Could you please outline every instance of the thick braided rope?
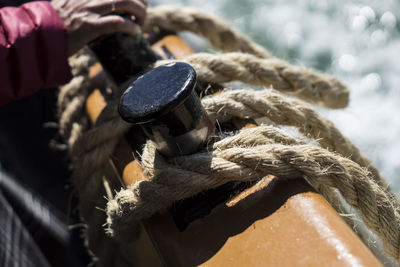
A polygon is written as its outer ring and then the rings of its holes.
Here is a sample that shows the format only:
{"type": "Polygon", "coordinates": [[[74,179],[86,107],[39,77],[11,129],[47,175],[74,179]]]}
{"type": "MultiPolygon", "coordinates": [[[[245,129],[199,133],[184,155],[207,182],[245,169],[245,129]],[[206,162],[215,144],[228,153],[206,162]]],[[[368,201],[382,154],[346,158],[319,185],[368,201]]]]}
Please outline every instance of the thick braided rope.
{"type": "MultiPolygon", "coordinates": [[[[244,83],[258,86],[271,87],[285,93],[294,95],[304,100],[330,108],[342,108],[348,106],[349,96],[349,90],[344,84],[335,78],[303,67],[294,66],[284,61],[275,58],[263,59],[258,58],[252,55],[241,53],[213,54],[205,53],[198,53],[188,57],[183,60],[193,66],[197,73],[199,80],[217,83],[224,83],[234,81],[240,81],[244,83]]],[[[162,65],[169,61],[160,61],[156,65],[162,65]]]]}
{"type": "MultiPolygon", "coordinates": [[[[107,236],[103,230],[103,225],[106,219],[105,213],[95,207],[105,207],[107,201],[104,197],[106,193],[102,182],[104,178],[104,165],[112,151],[119,137],[114,135],[110,136],[107,142],[108,146],[105,147],[98,144],[101,139],[94,137],[97,141],[97,146],[94,153],[99,154],[90,154],[91,137],[89,141],[85,141],[86,136],[92,136],[91,130],[88,129],[88,121],[84,107],[84,103],[92,89],[97,88],[105,83],[104,77],[100,76],[95,79],[89,79],[88,74],[89,68],[95,61],[92,55],[87,51],[83,51],[69,60],[74,77],[67,85],[61,87],[58,98],[58,105],[60,117],[60,132],[64,137],[68,145],[72,163],[74,169],[73,182],[80,198],[79,207],[82,218],[88,226],[83,229],[83,235],[85,238],[85,244],[92,258],[92,263],[98,266],[131,266],[136,263],[128,260],[133,257],[124,254],[124,250],[111,238],[107,236]],[[88,154],[81,159],[92,159],[89,161],[85,160],[81,161],[80,155],[84,152],[88,154]],[[85,146],[88,150],[82,150],[77,148],[85,146]],[[81,170],[90,170],[92,173],[84,172],[81,170]],[[107,155],[106,158],[100,156],[107,155]]],[[[114,127],[112,121],[106,122],[98,129],[111,132],[103,126],[109,126],[114,127]]],[[[121,184],[111,183],[114,188],[120,188],[121,184]]],[[[115,118],[115,113],[110,115],[115,118]]],[[[111,109],[109,113],[113,113],[111,109]]]]}
{"type": "Polygon", "coordinates": [[[66,140],[69,147],[78,139],[81,134],[87,127],[88,123],[84,108],[86,99],[91,89],[104,81],[96,81],[99,83],[94,83],[94,80],[89,79],[88,74],[89,68],[95,61],[95,59],[87,49],[84,49],[69,59],[69,63],[74,77],[69,83],[61,87],[58,96],[58,104],[57,102],[60,128],[60,133],[66,140]]]}
{"type": "MultiPolygon", "coordinates": [[[[290,145],[275,143],[275,139],[264,142],[257,139],[250,142],[247,138],[253,138],[246,129],[237,135],[222,141],[221,148],[218,141],[209,152],[203,152],[191,155],[169,159],[164,159],[156,152],[155,147],[151,142],[148,143],[142,156],[143,167],[149,177],[148,181],[137,182],[125,190],[121,190],[107,205],[109,229],[116,237],[124,239],[128,236],[129,226],[142,219],[147,218],[156,212],[164,211],[175,201],[189,197],[208,189],[213,188],[231,181],[254,181],[267,175],[274,175],[280,177],[294,177],[305,176],[312,184],[332,187],[338,189],[348,203],[361,211],[362,218],[366,225],[382,239],[385,251],[399,261],[399,249],[400,217],[397,210],[398,206],[374,180],[369,176],[369,172],[352,161],[321,148],[310,145],[290,145]]],[[[258,127],[262,135],[264,129],[271,134],[271,127],[258,127]]],[[[267,133],[263,139],[269,139],[267,133]]],[[[280,131],[279,136],[286,136],[280,131]]],[[[252,129],[251,135],[256,135],[252,129]]]]}
{"type": "Polygon", "coordinates": [[[144,30],[148,32],[155,32],[155,28],[159,28],[170,31],[176,32],[189,31],[203,37],[209,41],[213,47],[219,50],[229,52],[238,51],[255,55],[262,58],[266,58],[270,57],[269,53],[261,46],[251,41],[244,35],[233,29],[224,21],[217,17],[205,13],[200,10],[186,7],[172,6],[158,6],[148,10],[144,30]]]}
{"type": "MultiPolygon", "coordinates": [[[[253,145],[261,145],[277,143],[287,145],[302,145],[307,144],[307,141],[301,138],[292,136],[274,127],[263,126],[258,128],[247,129],[247,134],[245,135],[239,134],[230,138],[226,138],[220,141],[218,145],[218,149],[230,148],[233,146],[240,146],[249,147],[253,145]]],[[[333,207],[339,214],[347,214],[347,210],[345,206],[343,206],[342,202],[337,192],[330,187],[323,184],[310,184],[320,193],[324,196],[324,197],[333,207]]],[[[343,218],[350,227],[354,229],[356,223],[351,217],[343,216],[343,218]]],[[[360,236],[365,244],[374,250],[374,247],[370,243],[368,239],[363,236],[360,236]]],[[[151,167],[151,164],[146,166],[151,167]]]]}
{"type": "Polygon", "coordinates": [[[322,147],[340,154],[345,157],[348,157],[360,165],[367,168],[372,174],[372,176],[379,185],[390,190],[387,183],[373,164],[366,157],[362,155],[358,148],[337,129],[332,122],[322,117],[312,108],[301,101],[291,98],[286,97],[267,89],[258,91],[252,90],[227,90],[216,96],[202,99],[202,103],[210,116],[214,119],[223,122],[231,120],[233,117],[258,119],[265,117],[274,123],[280,125],[295,126],[306,136],[317,140],[322,147]]]}

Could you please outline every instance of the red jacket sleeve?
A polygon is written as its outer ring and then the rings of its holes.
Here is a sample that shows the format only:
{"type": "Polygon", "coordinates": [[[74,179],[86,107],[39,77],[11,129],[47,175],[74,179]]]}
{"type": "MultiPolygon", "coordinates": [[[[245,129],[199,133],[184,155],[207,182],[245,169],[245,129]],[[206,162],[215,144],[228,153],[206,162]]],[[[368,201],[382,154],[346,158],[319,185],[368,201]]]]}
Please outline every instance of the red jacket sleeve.
{"type": "Polygon", "coordinates": [[[19,7],[7,7],[0,9],[0,105],[3,105],[13,100],[21,98],[25,96],[31,95],[40,89],[46,87],[50,87],[66,83],[71,77],[70,69],[67,60],[67,34],[65,26],[58,14],[47,1],[29,2],[19,7]]]}

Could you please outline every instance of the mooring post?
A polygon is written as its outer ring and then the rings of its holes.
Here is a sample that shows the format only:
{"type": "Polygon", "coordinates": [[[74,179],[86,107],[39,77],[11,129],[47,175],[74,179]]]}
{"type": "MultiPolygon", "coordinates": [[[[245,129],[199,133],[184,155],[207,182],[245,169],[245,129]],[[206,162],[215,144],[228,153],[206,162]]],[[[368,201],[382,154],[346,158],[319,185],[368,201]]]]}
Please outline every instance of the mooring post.
{"type": "Polygon", "coordinates": [[[119,106],[119,113],[124,120],[131,123],[141,125],[147,136],[156,143],[157,148],[164,156],[176,156],[194,153],[205,145],[208,139],[213,133],[215,128],[209,117],[201,104],[200,99],[195,92],[196,80],[196,72],[188,63],[177,62],[161,66],[148,72],[144,75],[138,78],[125,92],[121,98],[119,106]]]}

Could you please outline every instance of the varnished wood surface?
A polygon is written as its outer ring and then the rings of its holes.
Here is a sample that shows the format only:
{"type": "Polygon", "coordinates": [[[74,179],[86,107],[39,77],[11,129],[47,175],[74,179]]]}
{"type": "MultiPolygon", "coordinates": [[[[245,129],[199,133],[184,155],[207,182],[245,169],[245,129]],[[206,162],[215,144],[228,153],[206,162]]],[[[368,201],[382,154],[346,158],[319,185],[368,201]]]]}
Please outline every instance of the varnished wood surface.
{"type": "Polygon", "coordinates": [[[181,59],[185,57],[194,53],[194,51],[187,43],[177,36],[173,35],[169,35],[152,45],[152,49],[160,55],[165,59],[168,59],[170,55],[177,59],[181,59]],[[166,51],[172,52],[170,53],[166,53],[166,51]]]}
{"type": "Polygon", "coordinates": [[[258,184],[253,192],[231,205],[220,205],[208,216],[194,222],[183,232],[179,232],[168,214],[156,215],[145,222],[145,226],[151,228],[150,235],[160,254],[162,260],[166,266],[205,266],[209,267],[260,266],[380,266],[379,262],[324,199],[318,194],[301,178],[288,179],[267,177],[265,181],[258,184]]]}

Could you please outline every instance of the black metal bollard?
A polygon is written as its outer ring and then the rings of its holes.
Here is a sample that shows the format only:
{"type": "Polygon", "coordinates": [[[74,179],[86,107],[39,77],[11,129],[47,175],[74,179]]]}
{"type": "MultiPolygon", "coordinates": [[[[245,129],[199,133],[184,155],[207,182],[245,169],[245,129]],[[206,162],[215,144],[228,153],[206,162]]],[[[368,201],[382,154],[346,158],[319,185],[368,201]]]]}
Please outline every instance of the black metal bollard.
{"type": "Polygon", "coordinates": [[[155,142],[159,151],[166,156],[174,156],[190,154],[195,152],[204,146],[215,128],[202,106],[199,98],[195,92],[196,80],[196,74],[194,69],[188,64],[180,62],[176,62],[162,66],[148,72],[136,80],[125,92],[121,98],[119,106],[119,112],[122,118],[126,121],[135,124],[140,124],[148,137],[155,142]]]}

